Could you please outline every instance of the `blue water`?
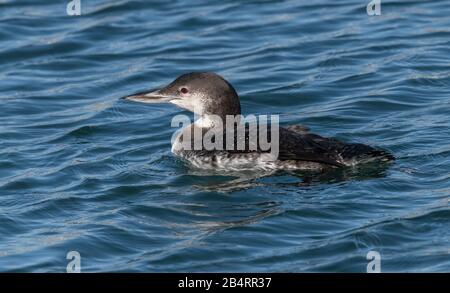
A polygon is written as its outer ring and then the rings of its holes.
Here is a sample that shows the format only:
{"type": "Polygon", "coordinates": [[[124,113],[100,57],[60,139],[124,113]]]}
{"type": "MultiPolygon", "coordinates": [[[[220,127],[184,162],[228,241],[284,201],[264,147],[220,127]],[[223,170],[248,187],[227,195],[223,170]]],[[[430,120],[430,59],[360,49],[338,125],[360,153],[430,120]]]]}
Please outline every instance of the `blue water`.
{"type": "Polygon", "coordinates": [[[68,251],[78,251],[81,256],[81,271],[194,272],[228,271],[251,272],[366,272],[368,251],[375,251],[381,254],[381,270],[385,272],[427,272],[450,271],[450,207],[450,4],[446,1],[382,1],[382,16],[367,16],[366,5],[370,0],[319,1],[82,1],[82,16],[67,16],[66,1],[29,1],[1,0],[0,10],[0,271],[41,272],[66,272],[68,251]],[[171,105],[145,105],[118,100],[124,95],[160,86],[189,71],[214,71],[228,79],[240,94],[244,114],[279,114],[283,125],[303,123],[321,135],[383,147],[396,155],[398,161],[389,166],[338,172],[306,180],[301,174],[282,172],[259,178],[251,178],[253,174],[221,174],[192,169],[170,153],[170,138],[176,129],[170,127],[172,115],[188,113],[171,105]]]}

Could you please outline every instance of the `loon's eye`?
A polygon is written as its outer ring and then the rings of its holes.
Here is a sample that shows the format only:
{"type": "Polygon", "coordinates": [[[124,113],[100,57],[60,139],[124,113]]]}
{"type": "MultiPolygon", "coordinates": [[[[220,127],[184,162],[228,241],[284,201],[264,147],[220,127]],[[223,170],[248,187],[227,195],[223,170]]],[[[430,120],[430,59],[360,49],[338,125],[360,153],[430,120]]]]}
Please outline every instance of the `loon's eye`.
{"type": "Polygon", "coordinates": [[[184,87],[180,89],[181,93],[186,94],[188,93],[188,89],[184,87]]]}

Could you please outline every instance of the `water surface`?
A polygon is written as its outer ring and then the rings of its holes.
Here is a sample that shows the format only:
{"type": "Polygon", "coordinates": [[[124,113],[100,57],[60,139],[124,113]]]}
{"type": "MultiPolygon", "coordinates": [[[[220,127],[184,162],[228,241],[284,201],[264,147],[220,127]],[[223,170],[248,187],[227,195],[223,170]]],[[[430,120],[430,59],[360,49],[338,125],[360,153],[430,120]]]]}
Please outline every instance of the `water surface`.
{"type": "Polygon", "coordinates": [[[0,271],[66,272],[66,253],[74,250],[81,253],[81,271],[192,272],[228,271],[287,272],[366,272],[368,251],[381,253],[382,272],[450,272],[449,241],[450,208],[450,6],[447,1],[382,1],[382,16],[368,17],[365,1],[130,1],[82,1],[82,16],[66,16],[66,1],[25,1],[1,0],[0,8],[0,271]],[[119,97],[141,90],[157,87],[188,71],[214,71],[228,79],[240,93],[244,114],[279,114],[283,125],[302,123],[321,135],[382,147],[394,153],[398,161],[387,168],[367,168],[312,178],[282,172],[255,179],[253,174],[221,174],[194,170],[170,154],[171,116],[186,112],[169,105],[143,105],[121,101],[119,97]]]}

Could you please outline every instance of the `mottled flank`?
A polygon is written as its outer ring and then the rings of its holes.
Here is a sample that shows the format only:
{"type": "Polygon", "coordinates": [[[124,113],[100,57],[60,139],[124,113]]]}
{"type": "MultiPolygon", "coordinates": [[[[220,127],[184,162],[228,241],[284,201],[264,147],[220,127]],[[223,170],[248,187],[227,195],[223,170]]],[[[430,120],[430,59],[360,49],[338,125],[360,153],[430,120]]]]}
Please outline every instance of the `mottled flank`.
{"type": "MultiPolygon", "coordinates": [[[[289,128],[280,127],[275,130],[278,135],[278,152],[274,153],[272,149],[261,149],[258,142],[259,133],[257,126],[253,127],[257,132],[252,137],[247,123],[244,136],[239,137],[237,128],[215,132],[222,137],[220,150],[207,150],[203,147],[202,140],[206,133],[214,131],[214,129],[205,128],[194,130],[194,125],[187,126],[178,134],[172,147],[172,152],[196,167],[200,168],[228,170],[236,171],[241,170],[288,170],[311,171],[325,171],[341,167],[345,167],[372,162],[389,162],[395,159],[390,153],[363,144],[349,143],[344,143],[335,139],[327,138],[306,132],[304,127],[296,126],[294,131],[289,128]],[[228,135],[232,136],[233,148],[227,148],[226,144],[228,135]],[[196,149],[195,130],[202,134],[197,136],[200,147],[196,149]],[[239,140],[246,141],[242,148],[237,147],[239,140]],[[190,138],[189,143],[182,145],[186,137],[190,138]]],[[[273,142],[271,134],[272,129],[269,125],[267,132],[268,141],[273,142]]]]}

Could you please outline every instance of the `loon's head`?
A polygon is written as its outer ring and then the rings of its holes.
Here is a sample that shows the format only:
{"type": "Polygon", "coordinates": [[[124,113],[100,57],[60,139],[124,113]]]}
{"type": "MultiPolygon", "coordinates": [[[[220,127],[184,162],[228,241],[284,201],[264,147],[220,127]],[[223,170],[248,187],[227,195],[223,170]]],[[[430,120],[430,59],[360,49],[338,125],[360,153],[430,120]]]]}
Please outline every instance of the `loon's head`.
{"type": "Polygon", "coordinates": [[[157,103],[168,102],[195,113],[201,116],[208,115],[217,115],[224,118],[227,115],[240,115],[241,113],[239,97],[232,85],[223,78],[217,74],[208,72],[195,72],[181,75],[170,84],[158,90],[139,93],[125,97],[125,99],[138,102],[149,103],[157,103]]]}

